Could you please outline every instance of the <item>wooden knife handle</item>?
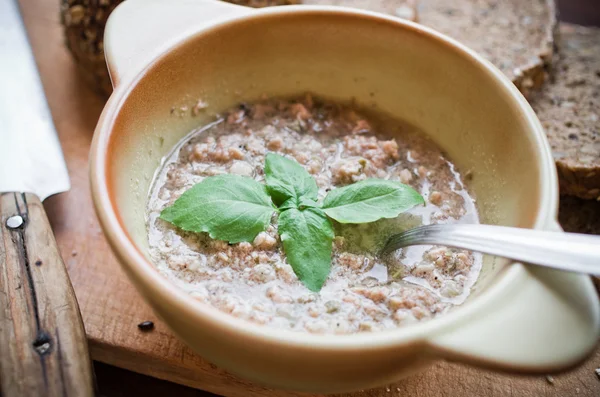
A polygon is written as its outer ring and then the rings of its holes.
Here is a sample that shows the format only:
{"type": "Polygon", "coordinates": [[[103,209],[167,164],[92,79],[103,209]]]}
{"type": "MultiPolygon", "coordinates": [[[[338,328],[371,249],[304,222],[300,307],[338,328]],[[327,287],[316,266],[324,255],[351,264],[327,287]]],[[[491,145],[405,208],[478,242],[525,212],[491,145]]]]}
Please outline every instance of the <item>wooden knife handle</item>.
{"type": "Polygon", "coordinates": [[[0,199],[0,397],[52,397],[56,396],[89,397],[95,394],[95,381],[84,328],[75,295],[42,204],[38,197],[32,194],[14,193],[1,193],[0,199]]]}

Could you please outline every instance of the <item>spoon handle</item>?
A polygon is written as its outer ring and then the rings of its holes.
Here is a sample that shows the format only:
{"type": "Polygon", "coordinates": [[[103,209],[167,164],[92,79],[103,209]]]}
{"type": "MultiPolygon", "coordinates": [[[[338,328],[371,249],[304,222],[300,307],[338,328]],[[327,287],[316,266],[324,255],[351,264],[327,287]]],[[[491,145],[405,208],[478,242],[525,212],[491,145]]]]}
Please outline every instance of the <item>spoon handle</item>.
{"type": "Polygon", "coordinates": [[[455,224],[428,225],[415,228],[391,237],[384,248],[383,253],[388,253],[402,247],[413,245],[428,244],[443,245],[472,250],[533,264],[582,273],[600,275],[600,236],[557,232],[488,225],[455,224]]]}

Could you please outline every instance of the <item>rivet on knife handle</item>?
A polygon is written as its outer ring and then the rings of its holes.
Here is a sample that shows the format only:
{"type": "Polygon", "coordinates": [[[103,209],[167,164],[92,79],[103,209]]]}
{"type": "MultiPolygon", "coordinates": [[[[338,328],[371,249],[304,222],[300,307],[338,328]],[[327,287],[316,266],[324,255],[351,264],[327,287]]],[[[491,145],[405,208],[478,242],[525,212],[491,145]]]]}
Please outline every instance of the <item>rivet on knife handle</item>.
{"type": "Polygon", "coordinates": [[[94,378],[84,329],[75,295],[43,207],[38,197],[32,194],[12,193],[2,193],[0,199],[0,395],[8,397],[17,396],[21,397],[60,396],[86,397],[95,395],[94,378]]]}

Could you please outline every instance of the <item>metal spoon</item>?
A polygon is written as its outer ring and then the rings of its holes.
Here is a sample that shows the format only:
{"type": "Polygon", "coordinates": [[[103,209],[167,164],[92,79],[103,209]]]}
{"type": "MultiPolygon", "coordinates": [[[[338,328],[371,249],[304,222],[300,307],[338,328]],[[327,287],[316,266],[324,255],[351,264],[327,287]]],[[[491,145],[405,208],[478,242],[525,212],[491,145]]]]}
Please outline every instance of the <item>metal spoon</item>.
{"type": "Polygon", "coordinates": [[[500,226],[471,224],[438,224],[417,227],[391,237],[381,252],[384,255],[405,246],[431,244],[442,245],[482,252],[532,264],[581,273],[600,275],[600,236],[594,236],[581,234],[534,230],[500,226]]]}

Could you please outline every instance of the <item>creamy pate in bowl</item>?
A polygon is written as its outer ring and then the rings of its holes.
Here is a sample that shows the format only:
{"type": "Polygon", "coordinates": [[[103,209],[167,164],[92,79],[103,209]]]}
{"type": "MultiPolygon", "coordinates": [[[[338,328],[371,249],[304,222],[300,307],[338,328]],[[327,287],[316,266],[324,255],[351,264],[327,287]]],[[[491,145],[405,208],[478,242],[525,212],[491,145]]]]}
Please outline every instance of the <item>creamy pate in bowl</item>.
{"type": "MultiPolygon", "coordinates": [[[[387,237],[409,227],[423,224],[457,222],[478,223],[477,208],[466,184],[471,174],[462,175],[442,151],[425,133],[401,121],[350,105],[324,100],[306,94],[298,98],[266,99],[250,104],[242,103],[215,116],[215,121],[191,133],[165,158],[152,186],[147,209],[147,224],[150,256],[159,271],[192,296],[236,317],[273,327],[317,333],[341,334],[392,328],[432,318],[465,301],[481,269],[482,256],[477,253],[437,246],[411,247],[384,259],[378,254],[387,237]],[[303,284],[288,261],[282,245],[276,215],[266,229],[237,244],[213,238],[208,233],[184,230],[161,218],[160,213],[196,184],[217,175],[238,175],[260,181],[265,181],[265,158],[268,153],[277,153],[297,161],[314,179],[321,199],[334,189],[372,178],[403,183],[412,187],[423,195],[425,203],[395,217],[361,224],[335,222],[330,274],[319,292],[312,291],[303,284]]],[[[318,266],[308,259],[307,267],[318,266]]]]}

